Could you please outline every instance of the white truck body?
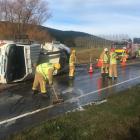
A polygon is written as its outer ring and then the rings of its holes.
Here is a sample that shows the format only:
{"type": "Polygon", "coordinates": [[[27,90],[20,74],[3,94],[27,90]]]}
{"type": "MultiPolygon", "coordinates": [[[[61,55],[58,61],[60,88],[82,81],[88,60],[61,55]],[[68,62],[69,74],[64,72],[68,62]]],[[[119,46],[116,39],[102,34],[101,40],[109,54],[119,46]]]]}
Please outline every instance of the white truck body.
{"type": "MultiPolygon", "coordinates": [[[[35,70],[35,65],[41,63],[49,62],[54,63],[60,63],[61,65],[61,70],[63,70],[66,68],[70,51],[68,47],[59,44],[55,45],[54,43],[46,43],[42,48],[40,44],[25,44],[17,43],[13,41],[9,41],[3,40],[4,41],[0,41],[0,83],[11,83],[16,82],[23,81],[30,78],[34,76],[35,70]]],[[[59,72],[55,71],[54,74],[56,74],[59,72]]]]}
{"type": "Polygon", "coordinates": [[[51,43],[46,43],[41,47],[42,49],[39,60],[39,63],[49,62],[52,63],[60,63],[61,67],[62,68],[58,71],[56,71],[58,70],[54,71],[54,75],[55,75],[60,72],[64,72],[68,70],[68,64],[70,52],[70,49],[65,45],[58,42],[53,42],[51,43]]]}
{"type": "Polygon", "coordinates": [[[8,83],[22,81],[28,78],[33,74],[34,74],[35,69],[33,66],[34,63],[38,63],[36,62],[38,61],[41,48],[39,44],[32,44],[30,45],[18,44],[14,42],[4,41],[3,42],[0,46],[0,83],[8,83]]]}

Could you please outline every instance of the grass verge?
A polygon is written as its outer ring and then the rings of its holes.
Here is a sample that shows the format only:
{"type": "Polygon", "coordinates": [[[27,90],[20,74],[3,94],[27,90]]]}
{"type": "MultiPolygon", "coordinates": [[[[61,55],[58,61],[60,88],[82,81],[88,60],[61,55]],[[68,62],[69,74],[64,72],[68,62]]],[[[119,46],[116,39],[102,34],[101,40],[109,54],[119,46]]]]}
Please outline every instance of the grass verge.
{"type": "Polygon", "coordinates": [[[9,137],[8,140],[139,140],[140,138],[140,85],[137,86],[131,89],[121,92],[119,94],[108,97],[107,102],[96,106],[94,105],[90,106],[86,106],[84,111],[79,112],[75,112],[69,113],[51,120],[43,123],[38,126],[31,128],[20,133],[15,134],[9,137]]]}
{"type": "Polygon", "coordinates": [[[90,58],[91,56],[91,60],[92,62],[96,60],[94,59],[98,59],[100,55],[103,50],[103,48],[76,48],[77,63],[90,63],[90,58]]]}

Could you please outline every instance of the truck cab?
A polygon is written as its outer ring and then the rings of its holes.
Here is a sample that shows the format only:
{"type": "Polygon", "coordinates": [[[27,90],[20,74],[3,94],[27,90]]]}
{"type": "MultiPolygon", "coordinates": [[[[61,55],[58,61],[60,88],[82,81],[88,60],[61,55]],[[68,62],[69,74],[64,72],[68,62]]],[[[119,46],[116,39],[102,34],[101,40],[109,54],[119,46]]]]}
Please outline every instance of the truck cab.
{"type": "Polygon", "coordinates": [[[136,51],[135,47],[132,42],[126,41],[117,41],[112,43],[114,44],[112,45],[114,49],[115,47],[115,51],[117,54],[119,59],[121,59],[123,53],[126,52],[128,56],[129,60],[131,58],[135,58],[136,56],[136,51]]]}

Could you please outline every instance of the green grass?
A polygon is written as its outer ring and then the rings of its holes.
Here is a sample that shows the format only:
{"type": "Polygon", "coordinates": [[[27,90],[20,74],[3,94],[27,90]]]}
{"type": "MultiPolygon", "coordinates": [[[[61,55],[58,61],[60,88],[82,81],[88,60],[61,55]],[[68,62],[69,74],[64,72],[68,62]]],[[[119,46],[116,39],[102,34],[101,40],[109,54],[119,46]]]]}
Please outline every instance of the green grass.
{"type": "Polygon", "coordinates": [[[133,88],[119,93],[119,94],[108,97],[107,102],[99,105],[85,106],[85,111],[69,113],[51,120],[43,123],[38,126],[29,129],[17,134],[12,135],[9,139],[14,140],[139,140],[140,138],[140,86],[137,86],[133,88]]]}

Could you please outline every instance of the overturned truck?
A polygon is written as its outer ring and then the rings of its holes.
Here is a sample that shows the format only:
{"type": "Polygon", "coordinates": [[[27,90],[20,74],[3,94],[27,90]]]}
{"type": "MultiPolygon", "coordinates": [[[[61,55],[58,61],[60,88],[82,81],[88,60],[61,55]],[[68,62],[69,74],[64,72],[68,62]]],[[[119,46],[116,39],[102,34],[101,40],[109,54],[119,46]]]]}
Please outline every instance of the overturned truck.
{"type": "Polygon", "coordinates": [[[57,42],[47,43],[44,45],[37,44],[33,43],[23,43],[11,41],[3,40],[1,41],[0,42],[0,83],[10,83],[23,81],[27,79],[29,79],[33,77],[35,72],[35,66],[40,63],[51,62],[51,63],[55,63],[59,62],[61,65],[61,69],[60,71],[56,71],[55,70],[54,75],[59,73],[60,72],[67,71],[68,69],[68,62],[70,50],[68,47],[63,44],[57,42]]]}

